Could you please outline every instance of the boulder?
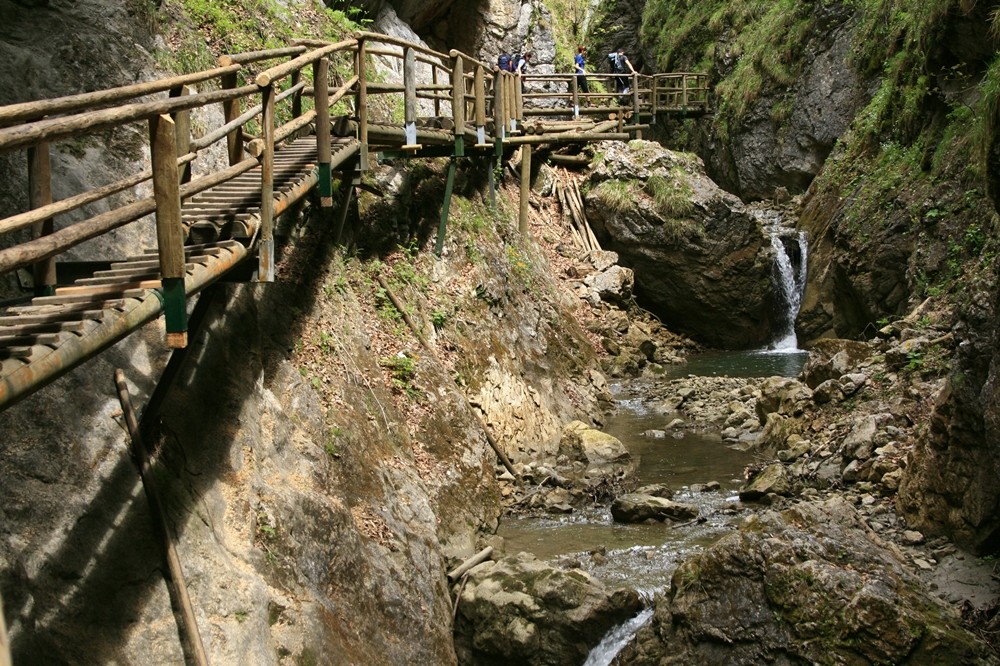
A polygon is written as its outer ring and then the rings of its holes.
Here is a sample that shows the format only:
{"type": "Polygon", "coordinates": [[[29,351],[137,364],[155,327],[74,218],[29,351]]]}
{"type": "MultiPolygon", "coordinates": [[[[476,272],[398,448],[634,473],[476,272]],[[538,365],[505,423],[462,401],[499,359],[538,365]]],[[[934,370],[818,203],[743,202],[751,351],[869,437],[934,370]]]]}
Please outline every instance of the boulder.
{"type": "Polygon", "coordinates": [[[455,647],[459,663],[470,665],[513,663],[528,665],[581,664],[606,631],[638,613],[642,604],[636,591],[628,588],[610,588],[580,569],[562,570],[537,560],[531,554],[522,553],[494,562],[485,562],[470,570],[464,587],[455,586],[459,595],[454,627],[455,647]]]}
{"type": "Polygon", "coordinates": [[[631,269],[614,265],[603,272],[587,276],[584,280],[584,284],[589,287],[604,301],[619,304],[624,304],[631,300],[636,277],[631,269]]]}
{"type": "Polygon", "coordinates": [[[805,364],[801,373],[804,381],[809,387],[814,389],[827,380],[837,379],[855,370],[861,362],[868,358],[874,352],[867,343],[837,338],[826,338],[812,342],[808,345],[809,357],[805,364]]]}
{"type": "Polygon", "coordinates": [[[619,439],[589,426],[581,421],[573,421],[564,427],[559,449],[559,453],[565,455],[574,460],[578,460],[592,464],[603,464],[627,461],[632,457],[619,439]]]}
{"type": "Polygon", "coordinates": [[[739,496],[742,501],[756,501],[769,494],[784,495],[791,495],[792,488],[785,465],[778,463],[767,466],[745,484],[739,491],[739,496]]]}
{"type": "Polygon", "coordinates": [[[785,377],[775,376],[765,379],[760,386],[760,393],[757,399],[756,408],[757,415],[761,423],[765,423],[768,414],[775,413],[787,416],[801,416],[812,402],[813,392],[809,387],[797,380],[785,377]]]}
{"type": "Polygon", "coordinates": [[[637,523],[649,520],[662,521],[668,520],[677,521],[684,521],[696,518],[700,512],[697,506],[674,502],[666,498],[636,493],[630,493],[616,498],[611,507],[611,514],[616,522],[627,523],[637,523]]]}
{"type": "Polygon", "coordinates": [[[656,664],[874,664],[966,664],[983,666],[998,663],[984,642],[962,627],[958,613],[930,594],[925,584],[906,569],[899,552],[883,544],[856,511],[839,497],[825,502],[802,502],[781,513],[767,511],[748,519],[737,533],[727,536],[703,553],[685,561],[673,574],[669,593],[657,599],[652,620],[619,655],[616,663],[649,666],[656,664]]]}
{"type": "Polygon", "coordinates": [[[585,199],[586,214],[603,245],[619,254],[621,264],[635,270],[635,289],[644,296],[647,307],[659,316],[668,327],[717,348],[747,348],[768,343],[780,297],[771,279],[772,263],[770,244],[759,222],[736,197],[722,190],[706,176],[703,163],[694,155],[672,152],[653,142],[632,141],[627,144],[604,141],[596,147],[604,157],[596,163],[589,177],[589,189],[585,199]],[[671,205],[657,203],[661,200],[684,202],[671,205]],[[622,202],[621,191],[625,190],[631,195],[622,202]],[[615,204],[609,204],[605,197],[614,197],[615,204]]]}

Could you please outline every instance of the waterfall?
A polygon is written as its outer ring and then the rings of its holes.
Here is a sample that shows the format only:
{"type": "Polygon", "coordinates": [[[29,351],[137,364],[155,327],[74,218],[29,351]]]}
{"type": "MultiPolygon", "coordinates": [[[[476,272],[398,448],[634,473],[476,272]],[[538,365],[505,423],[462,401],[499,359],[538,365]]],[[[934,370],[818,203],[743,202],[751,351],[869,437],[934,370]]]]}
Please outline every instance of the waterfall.
{"type": "Polygon", "coordinates": [[[769,349],[777,351],[797,351],[797,339],[795,331],[795,321],[800,309],[806,280],[808,244],[805,232],[791,232],[780,225],[780,217],[776,216],[771,218],[766,228],[774,251],[777,285],[784,301],[784,309],[777,333],[773,342],[769,345],[769,349]],[[784,239],[793,235],[797,245],[799,257],[797,272],[784,239]]]}
{"type": "Polygon", "coordinates": [[[602,640],[589,654],[583,666],[607,666],[634,637],[638,630],[649,621],[653,614],[653,608],[646,608],[635,617],[609,631],[602,640]]]}

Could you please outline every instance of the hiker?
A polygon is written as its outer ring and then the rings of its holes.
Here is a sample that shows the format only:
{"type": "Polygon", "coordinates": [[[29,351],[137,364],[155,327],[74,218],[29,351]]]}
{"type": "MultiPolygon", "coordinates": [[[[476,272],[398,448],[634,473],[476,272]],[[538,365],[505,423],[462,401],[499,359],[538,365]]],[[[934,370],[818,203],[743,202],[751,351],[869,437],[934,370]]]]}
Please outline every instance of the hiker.
{"type": "Polygon", "coordinates": [[[585,75],[585,60],[586,48],[582,45],[578,47],[578,52],[575,57],[575,71],[577,78],[578,91],[585,94],[589,93],[589,89],[587,79],[585,75]]]}
{"type": "Polygon", "coordinates": [[[609,53],[608,58],[612,73],[623,75],[615,77],[617,90],[621,94],[627,94],[631,91],[630,80],[630,76],[624,76],[627,72],[632,74],[636,73],[628,58],[624,53],[623,48],[619,47],[616,52],[609,53]]]}
{"type": "Polygon", "coordinates": [[[515,54],[512,59],[513,67],[513,72],[519,77],[521,84],[521,89],[522,95],[525,91],[525,83],[522,75],[527,74],[527,67],[530,65],[534,55],[533,52],[529,51],[522,54],[515,54]]]}

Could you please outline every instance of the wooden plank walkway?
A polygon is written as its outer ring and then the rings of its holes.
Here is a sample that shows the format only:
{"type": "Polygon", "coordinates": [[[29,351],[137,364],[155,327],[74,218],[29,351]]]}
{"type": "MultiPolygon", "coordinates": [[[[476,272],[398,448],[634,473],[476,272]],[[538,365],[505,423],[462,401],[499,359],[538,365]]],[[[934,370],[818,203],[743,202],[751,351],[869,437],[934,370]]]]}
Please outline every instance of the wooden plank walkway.
{"type": "MultiPolygon", "coordinates": [[[[418,158],[445,156],[494,160],[520,146],[530,159],[531,146],[636,138],[660,115],[702,113],[708,110],[707,75],[691,73],[632,75],[629,95],[612,92],[579,94],[573,74],[513,76],[458,51],[443,53],[390,36],[363,32],[336,44],[304,40],[292,47],[221,56],[215,69],[101,91],[0,107],[0,151],[26,151],[30,209],[0,220],[0,235],[33,228],[33,239],[0,246],[0,273],[30,268],[43,295],[0,311],[0,411],[160,316],[166,315],[167,344],[179,348],[187,343],[186,299],[255,256],[259,281],[274,279],[274,219],[318,188],[322,208],[332,207],[331,175],[335,169],[351,175],[370,168],[369,153],[418,158]],[[50,145],[131,124],[149,123],[151,168],[58,201],[52,201],[50,145]],[[63,286],[56,283],[55,258],[81,243],[147,217],[156,211],[157,247],[63,286]],[[184,174],[201,152],[223,141],[230,165],[188,182],[184,174]],[[225,124],[194,138],[188,114],[191,110],[221,104],[225,124]],[[371,64],[365,54],[400,60],[399,81],[369,81],[371,64]],[[152,181],[154,196],[115,207],[106,198],[152,181]],[[65,215],[102,201],[109,202],[83,221],[67,220],[65,215]],[[402,118],[373,118],[373,108],[402,108],[402,118]],[[334,77],[334,59],[355,70],[347,80],[334,77]],[[208,82],[203,93],[184,88],[208,82]],[[375,96],[386,102],[372,105],[375,96]]],[[[590,78],[613,92],[612,75],[592,74],[590,78]]],[[[449,203],[443,201],[438,247],[442,244],[449,203]]],[[[448,169],[449,188],[455,177],[454,158],[448,169]]]]}
{"type": "MultiPolygon", "coordinates": [[[[137,256],[110,264],[110,268],[56,289],[54,295],[33,298],[29,304],[9,307],[0,312],[0,407],[54,379],[162,314],[161,275],[156,248],[137,256]]],[[[190,198],[182,207],[184,221],[188,226],[193,244],[185,246],[185,293],[196,294],[226,274],[251,254],[249,241],[260,223],[260,166],[190,198]]],[[[295,140],[275,152],[274,194],[279,206],[291,206],[318,184],[315,136],[295,140]]],[[[331,140],[333,159],[338,165],[356,155],[360,144],[353,138],[335,137],[331,140]]]]}

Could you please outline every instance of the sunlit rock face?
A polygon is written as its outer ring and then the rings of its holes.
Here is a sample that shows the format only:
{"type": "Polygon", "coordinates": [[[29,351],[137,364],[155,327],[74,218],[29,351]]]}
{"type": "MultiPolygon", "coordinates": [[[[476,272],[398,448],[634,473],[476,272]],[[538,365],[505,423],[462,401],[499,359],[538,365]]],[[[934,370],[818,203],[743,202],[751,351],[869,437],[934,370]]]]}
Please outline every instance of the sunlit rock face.
{"type": "Polygon", "coordinates": [[[770,246],[758,220],[748,212],[738,198],[721,190],[705,173],[701,160],[691,155],[672,152],[653,142],[633,141],[626,144],[615,142],[600,143],[587,187],[586,213],[605,248],[619,253],[621,264],[634,270],[635,288],[639,301],[662,318],[671,329],[681,331],[706,344],[722,348],[748,348],[768,343],[777,307],[773,282],[770,246]]]}

